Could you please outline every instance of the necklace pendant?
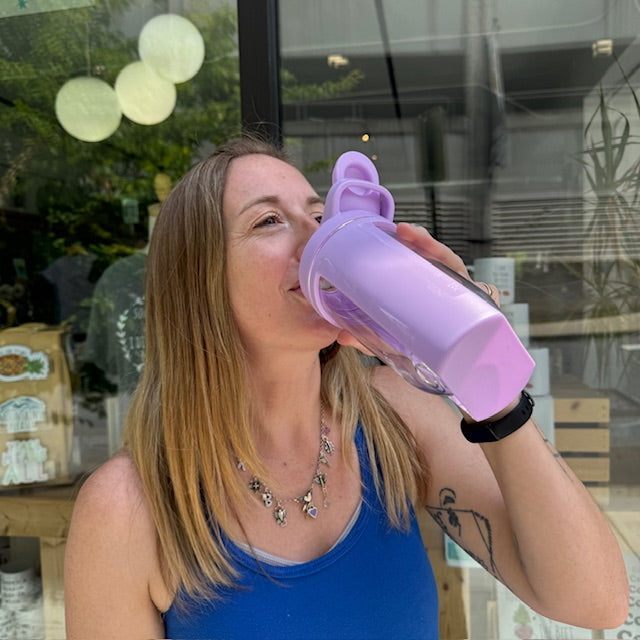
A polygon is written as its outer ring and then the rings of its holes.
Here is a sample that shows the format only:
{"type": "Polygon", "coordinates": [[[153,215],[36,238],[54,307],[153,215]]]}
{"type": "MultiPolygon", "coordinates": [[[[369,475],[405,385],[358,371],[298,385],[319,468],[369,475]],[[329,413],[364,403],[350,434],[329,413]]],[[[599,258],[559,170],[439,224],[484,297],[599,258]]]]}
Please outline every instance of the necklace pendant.
{"type": "Polygon", "coordinates": [[[318,511],[317,507],[313,504],[312,499],[313,499],[312,492],[311,488],[306,495],[302,499],[303,502],[302,506],[302,510],[305,516],[316,519],[318,515],[318,511]]]}
{"type": "Polygon", "coordinates": [[[324,450],[327,454],[332,455],[335,449],[335,447],[332,441],[330,441],[327,437],[323,435],[322,440],[322,442],[324,450]]]}
{"type": "Polygon", "coordinates": [[[273,511],[273,515],[276,522],[279,526],[285,526],[287,523],[287,511],[282,505],[278,504],[273,511]]]}
{"type": "MultiPolygon", "coordinates": [[[[313,501],[313,489],[316,484],[320,486],[323,496],[323,505],[325,509],[329,504],[327,498],[327,479],[326,474],[321,472],[321,465],[330,466],[329,458],[335,451],[334,444],[328,437],[330,430],[324,422],[324,403],[320,401],[320,441],[316,467],[310,487],[305,495],[285,499],[281,499],[274,495],[268,487],[256,475],[251,475],[247,485],[250,491],[263,502],[264,506],[270,510],[277,524],[284,527],[287,523],[287,512],[283,504],[293,502],[301,506],[302,513],[305,518],[317,519],[320,511],[313,501]]],[[[242,461],[236,458],[235,463],[241,473],[247,473],[247,465],[242,461]]]]}

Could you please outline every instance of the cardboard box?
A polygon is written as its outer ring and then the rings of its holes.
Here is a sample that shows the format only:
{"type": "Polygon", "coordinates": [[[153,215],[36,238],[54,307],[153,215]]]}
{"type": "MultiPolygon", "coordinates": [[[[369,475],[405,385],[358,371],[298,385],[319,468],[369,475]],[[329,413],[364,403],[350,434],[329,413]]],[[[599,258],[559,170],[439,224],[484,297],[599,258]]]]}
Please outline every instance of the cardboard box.
{"type": "Polygon", "coordinates": [[[14,489],[20,485],[55,484],[69,481],[68,463],[73,426],[73,413],[70,374],[63,346],[65,328],[33,323],[0,331],[0,489],[14,489]]]}

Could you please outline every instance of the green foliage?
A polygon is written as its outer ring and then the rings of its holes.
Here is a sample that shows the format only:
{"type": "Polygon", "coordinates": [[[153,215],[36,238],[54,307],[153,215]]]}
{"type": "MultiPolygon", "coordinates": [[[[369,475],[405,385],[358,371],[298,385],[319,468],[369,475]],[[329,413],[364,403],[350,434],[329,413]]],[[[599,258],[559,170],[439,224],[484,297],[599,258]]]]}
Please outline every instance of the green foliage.
{"type": "Polygon", "coordinates": [[[94,6],[70,10],[45,12],[0,20],[0,76],[3,80],[0,96],[0,128],[4,140],[0,155],[0,201],[23,205],[23,193],[37,193],[37,208],[44,221],[44,235],[39,247],[41,260],[51,260],[77,241],[99,252],[106,259],[120,256],[124,246],[133,250],[146,239],[145,206],[157,200],[152,186],[155,173],[164,172],[176,180],[204,153],[240,130],[240,104],[235,11],[228,7],[187,16],[203,34],[206,52],[204,66],[192,80],[177,86],[177,106],[171,117],[156,126],[137,125],[124,117],[118,130],[104,142],[88,143],[69,136],[58,123],[54,111],[55,96],[62,85],[73,77],[90,74],[113,84],[122,67],[138,59],[136,37],[127,37],[114,26],[133,0],[97,0],[94,6]],[[122,223],[121,198],[137,198],[143,218],[135,229],[122,223]]]}
{"type": "Polygon", "coordinates": [[[356,69],[352,70],[340,79],[333,81],[329,81],[319,84],[300,84],[293,73],[285,69],[281,69],[282,98],[284,103],[328,99],[347,93],[355,88],[362,80],[364,76],[361,70],[356,69]]]}
{"type": "MultiPolygon", "coordinates": [[[[203,35],[206,51],[204,65],[193,79],[177,86],[177,105],[170,118],[155,126],[138,125],[124,117],[117,131],[105,141],[90,144],[68,136],[56,119],[54,108],[57,91],[72,77],[92,75],[112,85],[121,69],[137,59],[137,33],[125,32],[116,25],[127,23],[140,4],[138,0],[96,0],[92,6],[75,9],[35,13],[0,20],[0,130],[3,134],[0,149],[0,207],[29,209],[29,214],[38,213],[41,224],[32,233],[34,269],[40,269],[77,244],[96,254],[102,266],[139,248],[147,241],[146,207],[157,199],[153,189],[153,176],[162,171],[175,181],[199,159],[223,141],[241,131],[236,11],[228,6],[212,10],[209,0],[193,0],[189,17],[203,35]],[[122,222],[122,198],[137,199],[141,216],[139,223],[132,226],[122,222]]],[[[339,79],[316,85],[299,83],[291,73],[283,69],[281,78],[284,101],[329,99],[350,91],[362,80],[362,72],[354,70],[339,79]]],[[[0,251],[7,251],[7,264],[11,255],[24,255],[25,242],[15,243],[21,224],[12,229],[11,222],[4,225],[0,251]]],[[[310,170],[326,170],[327,160],[310,170]]]]}
{"type": "Polygon", "coordinates": [[[584,274],[590,295],[586,307],[590,317],[600,317],[640,310],[640,264],[629,241],[640,236],[640,215],[637,208],[640,203],[640,137],[633,131],[640,123],[640,103],[634,89],[616,58],[616,62],[624,79],[624,86],[635,107],[635,115],[631,117],[610,104],[611,98],[600,88],[598,105],[583,131],[586,144],[580,160],[591,191],[587,201],[589,213],[585,250],[591,267],[584,274]]]}
{"type": "MultiPolygon", "coordinates": [[[[581,275],[584,284],[583,317],[590,319],[612,318],[640,311],[640,261],[632,244],[640,235],[640,156],[639,152],[640,136],[637,132],[640,121],[640,102],[635,90],[617,58],[614,58],[623,79],[621,86],[607,95],[601,86],[597,106],[584,130],[585,149],[578,159],[582,166],[591,192],[587,195],[586,241],[584,246],[585,260],[581,275]],[[630,116],[614,105],[613,101],[622,97],[633,103],[635,112],[630,116]]],[[[610,327],[610,321],[596,324],[591,339],[599,365],[599,377],[602,382],[607,374],[612,347],[621,338],[610,327]]]]}

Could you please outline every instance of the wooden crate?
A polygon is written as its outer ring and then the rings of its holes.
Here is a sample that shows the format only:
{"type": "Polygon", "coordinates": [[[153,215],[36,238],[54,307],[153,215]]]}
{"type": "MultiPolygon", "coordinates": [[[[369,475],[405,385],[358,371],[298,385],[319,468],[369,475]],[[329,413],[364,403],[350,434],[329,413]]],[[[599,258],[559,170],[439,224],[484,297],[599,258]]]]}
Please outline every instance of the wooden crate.
{"type": "Polygon", "coordinates": [[[583,384],[575,378],[563,378],[552,383],[552,394],[554,398],[555,445],[567,463],[577,475],[594,494],[605,497],[610,477],[610,401],[606,395],[583,384]]]}

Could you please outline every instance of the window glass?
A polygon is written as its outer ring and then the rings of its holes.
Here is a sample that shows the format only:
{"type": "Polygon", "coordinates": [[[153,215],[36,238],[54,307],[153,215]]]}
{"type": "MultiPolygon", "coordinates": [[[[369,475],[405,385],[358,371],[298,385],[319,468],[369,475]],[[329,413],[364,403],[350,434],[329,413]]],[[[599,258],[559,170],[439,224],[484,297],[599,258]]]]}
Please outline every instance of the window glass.
{"type": "MultiPolygon", "coordinates": [[[[61,545],[42,542],[52,529],[62,535],[69,517],[69,486],[119,448],[124,414],[142,366],[146,248],[159,207],[172,183],[200,158],[240,128],[236,2],[218,0],[9,0],[0,3],[0,506],[4,525],[0,549],[0,573],[3,604],[12,574],[37,569],[38,538],[49,573],[49,595],[61,587],[61,545]],[[46,489],[57,510],[46,518],[30,507],[25,489],[46,489]],[[16,534],[36,541],[36,554],[26,553],[16,534]],[[189,46],[176,46],[175,37],[188,38],[189,46]],[[24,494],[25,505],[10,500],[24,494]]],[[[46,637],[64,637],[60,607],[53,603],[47,619],[52,625],[46,637]]],[[[16,616],[1,614],[1,629],[18,622],[16,616]]],[[[22,628],[23,637],[41,637],[22,628]]]]}
{"type": "MultiPolygon", "coordinates": [[[[319,191],[329,190],[333,163],[344,151],[357,150],[370,157],[395,200],[396,218],[424,225],[461,255],[476,278],[500,285],[504,313],[538,365],[528,387],[536,402],[534,416],[606,512],[621,542],[633,586],[639,582],[640,504],[640,238],[638,141],[640,133],[640,42],[640,6],[637,1],[569,0],[394,1],[279,0],[284,136],[319,191]]],[[[426,537],[444,600],[441,627],[446,637],[591,637],[591,633],[543,620],[489,577],[425,520],[426,537]]],[[[632,637],[640,633],[638,601],[633,600],[626,626],[598,637],[632,637]]]]}

